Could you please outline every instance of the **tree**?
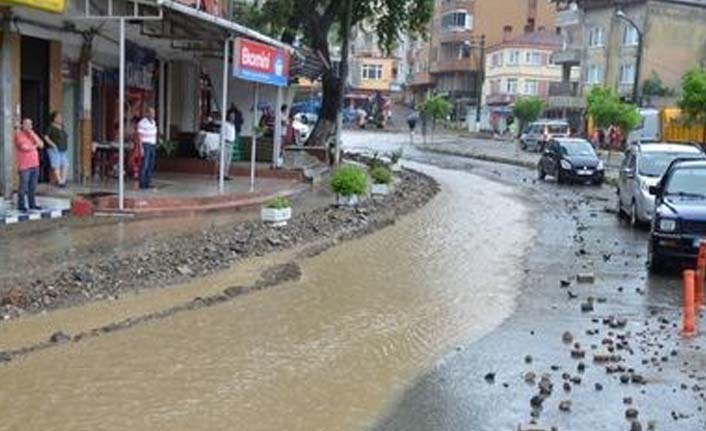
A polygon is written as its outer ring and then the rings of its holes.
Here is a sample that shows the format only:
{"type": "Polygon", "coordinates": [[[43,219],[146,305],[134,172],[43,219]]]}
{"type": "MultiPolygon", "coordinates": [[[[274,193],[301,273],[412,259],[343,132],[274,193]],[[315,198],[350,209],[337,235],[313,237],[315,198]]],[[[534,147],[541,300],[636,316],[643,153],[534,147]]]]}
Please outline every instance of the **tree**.
{"type": "Polygon", "coordinates": [[[641,120],[639,112],[636,106],[631,104],[622,102],[615,92],[611,89],[596,86],[592,88],[587,97],[587,109],[588,113],[593,119],[596,126],[602,128],[607,128],[612,125],[617,126],[626,134],[633,130],[639,125],[641,120]]]}
{"type": "Polygon", "coordinates": [[[543,102],[537,97],[532,96],[530,97],[524,97],[516,99],[513,111],[513,115],[519,122],[518,133],[522,133],[526,124],[536,121],[539,117],[543,109],[543,102]]]}
{"type": "Polygon", "coordinates": [[[437,120],[446,118],[449,116],[451,109],[451,104],[445,99],[439,96],[429,96],[423,104],[420,110],[425,122],[428,118],[432,120],[432,130],[431,139],[433,144],[433,133],[437,120]]]}
{"type": "Polygon", "coordinates": [[[653,71],[651,75],[648,79],[643,82],[642,87],[642,94],[645,99],[648,106],[651,102],[652,97],[659,97],[674,96],[674,90],[669,88],[665,86],[663,82],[657,73],[653,71]]]}
{"type": "Polygon", "coordinates": [[[324,145],[333,131],[337,115],[341,107],[348,62],[347,56],[342,55],[340,69],[335,68],[332,61],[329,34],[337,28],[343,54],[347,51],[350,29],[364,23],[377,34],[380,46],[388,52],[398,40],[401,34],[407,34],[413,38],[423,34],[432,15],[434,0],[261,0],[258,7],[247,6],[241,2],[236,11],[241,14],[235,18],[290,43],[299,37],[320,56],[326,68],[321,76],[323,97],[321,112],[319,119],[306,145],[324,145]]]}
{"type": "Polygon", "coordinates": [[[702,143],[706,144],[706,71],[702,69],[694,69],[687,72],[682,79],[682,95],[678,103],[678,105],[687,116],[690,122],[704,125],[703,126],[702,143]]]}

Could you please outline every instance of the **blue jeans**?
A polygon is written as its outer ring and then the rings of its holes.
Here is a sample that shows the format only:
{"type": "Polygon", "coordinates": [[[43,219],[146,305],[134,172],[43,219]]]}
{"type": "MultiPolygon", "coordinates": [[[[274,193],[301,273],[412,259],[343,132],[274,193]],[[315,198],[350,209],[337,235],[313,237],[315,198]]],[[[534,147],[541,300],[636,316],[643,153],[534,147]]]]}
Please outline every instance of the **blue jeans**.
{"type": "Polygon", "coordinates": [[[151,185],[151,180],[154,169],[156,154],[156,145],[152,144],[142,144],[143,152],[143,157],[141,173],[140,180],[140,188],[149,188],[151,185]]]}
{"type": "Polygon", "coordinates": [[[22,211],[26,210],[25,199],[27,196],[30,209],[36,207],[35,195],[39,174],[39,167],[34,167],[18,171],[20,180],[18,194],[18,209],[22,211]]]}

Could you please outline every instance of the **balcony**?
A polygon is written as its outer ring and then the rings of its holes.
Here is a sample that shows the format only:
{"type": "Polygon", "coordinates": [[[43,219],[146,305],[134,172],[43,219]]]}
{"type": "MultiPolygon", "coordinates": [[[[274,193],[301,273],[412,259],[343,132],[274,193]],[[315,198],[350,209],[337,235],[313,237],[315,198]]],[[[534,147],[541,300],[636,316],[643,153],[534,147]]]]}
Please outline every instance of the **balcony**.
{"type": "Polygon", "coordinates": [[[508,105],[513,103],[516,99],[516,95],[512,94],[502,93],[493,93],[485,97],[485,103],[488,105],[508,105]]]}
{"type": "Polygon", "coordinates": [[[584,109],[586,105],[585,101],[581,93],[581,87],[578,82],[551,82],[549,86],[549,96],[547,102],[547,107],[551,109],[584,109]]]}
{"type": "Polygon", "coordinates": [[[576,9],[567,8],[567,9],[560,11],[556,14],[555,21],[555,26],[564,28],[565,27],[575,26],[579,25],[581,18],[581,13],[580,9],[576,8],[576,9]]]}
{"type": "Polygon", "coordinates": [[[473,58],[464,58],[460,59],[456,58],[457,59],[450,59],[434,61],[430,63],[430,72],[433,73],[456,72],[469,72],[477,70],[478,68],[476,64],[478,62],[473,58]]]}
{"type": "Polygon", "coordinates": [[[465,9],[474,4],[475,0],[447,0],[442,2],[438,7],[435,12],[440,15],[453,10],[461,9],[465,9]]]}
{"type": "Polygon", "coordinates": [[[428,72],[417,72],[409,75],[408,86],[417,86],[432,85],[433,83],[431,76],[428,72]]]}
{"type": "Polygon", "coordinates": [[[551,61],[555,64],[562,65],[578,66],[581,62],[582,53],[581,49],[570,47],[566,49],[553,52],[551,56],[551,61]]]}

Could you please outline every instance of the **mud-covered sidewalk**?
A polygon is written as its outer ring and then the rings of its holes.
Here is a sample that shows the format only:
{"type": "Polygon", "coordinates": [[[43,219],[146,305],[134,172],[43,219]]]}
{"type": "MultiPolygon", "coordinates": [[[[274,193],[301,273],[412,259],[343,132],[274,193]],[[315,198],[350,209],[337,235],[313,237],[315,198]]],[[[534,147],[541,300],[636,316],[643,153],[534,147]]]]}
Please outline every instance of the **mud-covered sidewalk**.
{"type": "Polygon", "coordinates": [[[28,270],[18,267],[13,271],[13,277],[4,277],[0,283],[0,320],[8,320],[24,314],[77,305],[90,301],[114,299],[124,293],[138,291],[144,288],[169,286],[221,270],[241,260],[327,238],[344,239],[362,235],[393,222],[398,217],[424,205],[438,192],[438,186],[433,179],[412,171],[404,171],[399,174],[394,193],[384,198],[369,199],[355,208],[326,205],[300,209],[295,204],[293,217],[286,227],[276,228],[258,221],[222,222],[182,234],[156,236],[142,243],[135,237],[133,246],[106,250],[101,247],[101,238],[96,238],[75,255],[89,257],[85,260],[69,258],[50,272],[40,272],[34,277],[27,277],[28,270]]]}

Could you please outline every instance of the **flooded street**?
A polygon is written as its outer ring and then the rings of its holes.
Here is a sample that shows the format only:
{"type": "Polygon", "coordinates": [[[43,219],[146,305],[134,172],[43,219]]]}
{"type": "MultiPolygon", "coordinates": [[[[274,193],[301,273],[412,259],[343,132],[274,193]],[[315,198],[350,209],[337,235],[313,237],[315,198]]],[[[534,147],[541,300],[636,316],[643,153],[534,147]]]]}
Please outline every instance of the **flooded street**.
{"type": "MultiPolygon", "coordinates": [[[[528,225],[529,209],[511,188],[471,174],[414,164],[418,168],[440,181],[443,191],[425,207],[382,231],[341,245],[318,256],[300,262],[304,276],[298,281],[249,295],[216,307],[178,314],[167,319],[106,336],[42,351],[0,367],[0,430],[235,430],[364,430],[374,425],[403,391],[458,344],[472,342],[496,328],[514,309],[522,274],[520,263],[534,233],[528,225]]],[[[236,269],[217,275],[223,284],[239,278],[236,269]]],[[[52,316],[27,317],[24,323],[30,329],[34,320],[45,326],[52,316]]],[[[61,318],[81,317],[81,307],[65,311],[61,318]]],[[[161,295],[178,295],[177,291],[163,291],[161,295]]]]}

